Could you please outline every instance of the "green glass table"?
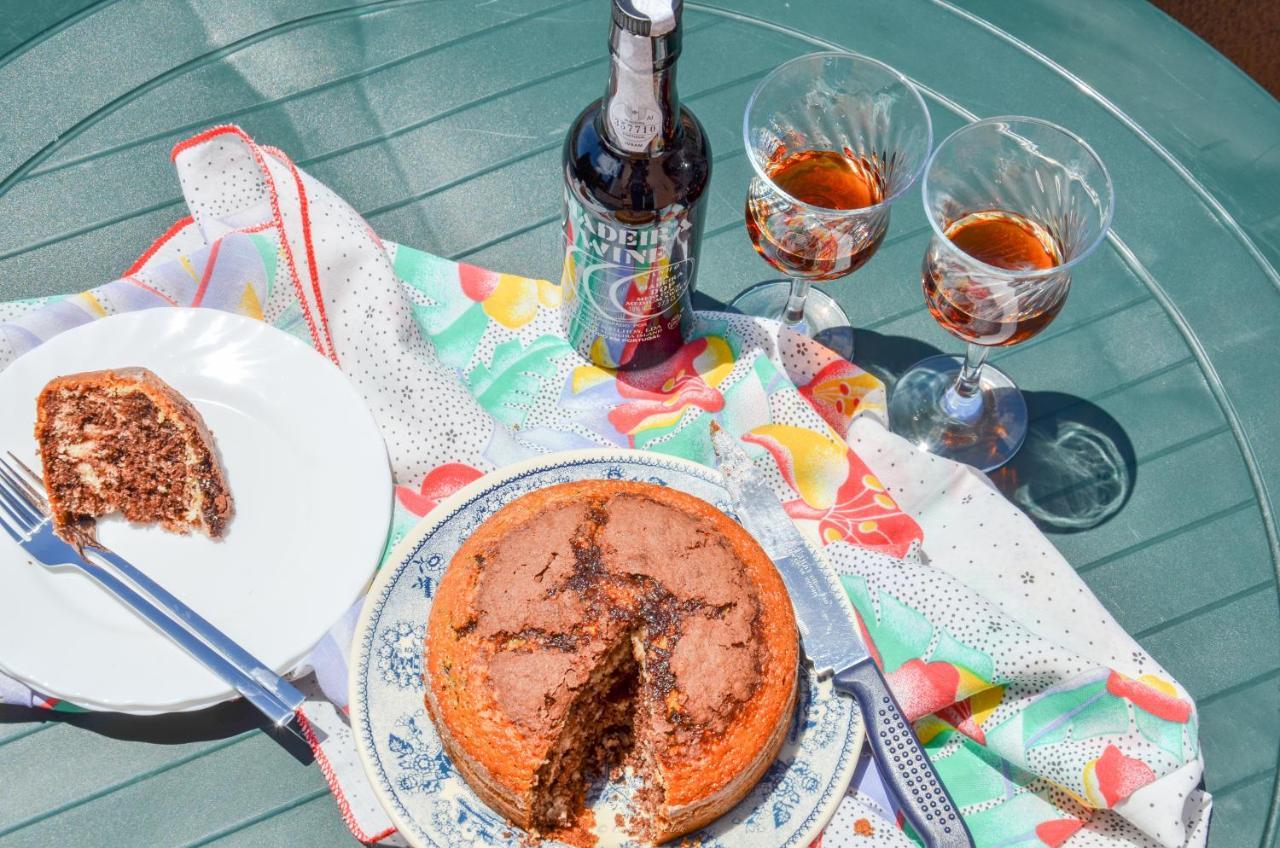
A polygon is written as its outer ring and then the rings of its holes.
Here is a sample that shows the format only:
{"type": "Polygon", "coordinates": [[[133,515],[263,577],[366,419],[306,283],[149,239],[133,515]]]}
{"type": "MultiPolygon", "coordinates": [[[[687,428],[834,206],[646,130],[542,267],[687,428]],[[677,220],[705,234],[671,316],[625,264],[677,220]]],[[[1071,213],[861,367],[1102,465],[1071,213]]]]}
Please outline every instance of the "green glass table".
{"type": "MultiPolygon", "coordinates": [[[[901,0],[895,3],[821,0],[689,2],[680,92],[710,131],[716,163],[700,287],[708,302],[723,301],[767,273],[745,236],[740,213],[749,170],[738,135],[745,99],[760,76],[789,56],[842,47],[871,54],[903,70],[924,87],[939,138],[973,116],[1018,113],[1050,118],[1088,137],[1112,169],[1119,201],[1114,238],[1078,272],[1069,304],[1046,333],[996,357],[1027,392],[1037,428],[1026,452],[997,479],[1010,496],[1034,510],[1054,541],[1116,617],[1199,699],[1209,788],[1216,796],[1213,846],[1275,844],[1277,751],[1280,746],[1280,623],[1276,577],[1278,550],[1271,491],[1280,479],[1280,370],[1271,336],[1280,328],[1280,104],[1199,40],[1141,0],[901,0]]],[[[522,273],[558,277],[559,146],[568,122],[605,84],[604,0],[384,0],[360,5],[340,0],[6,1],[0,27],[0,300],[76,290],[117,275],[184,210],[167,155],[172,143],[212,123],[233,122],[280,148],[352,202],[384,236],[447,256],[522,273]]],[[[0,712],[0,846],[339,846],[352,844],[319,772],[266,735],[243,705],[229,704],[196,715],[151,719],[0,712]]],[[[932,322],[922,304],[918,270],[927,226],[917,201],[898,207],[888,238],[874,262],[831,288],[860,327],[858,359],[891,379],[923,354],[959,347],[932,322]]]]}

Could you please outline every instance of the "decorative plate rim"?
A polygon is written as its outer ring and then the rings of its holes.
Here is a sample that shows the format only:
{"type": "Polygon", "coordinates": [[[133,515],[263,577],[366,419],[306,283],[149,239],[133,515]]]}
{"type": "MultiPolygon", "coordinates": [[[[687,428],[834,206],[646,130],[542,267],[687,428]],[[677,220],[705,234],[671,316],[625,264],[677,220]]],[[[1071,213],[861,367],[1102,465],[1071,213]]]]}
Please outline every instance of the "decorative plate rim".
{"type": "MultiPolygon", "coordinates": [[[[457,513],[459,509],[484,493],[528,474],[564,466],[604,462],[670,467],[717,486],[721,485],[716,470],[681,457],[627,448],[598,448],[553,452],[502,466],[469,483],[439,503],[399,540],[374,578],[356,622],[350,654],[352,666],[348,684],[349,715],[359,761],[379,803],[404,838],[415,848],[439,848],[432,842],[419,839],[420,824],[400,811],[401,804],[388,794],[385,784],[388,780],[376,755],[365,694],[369,654],[372,647],[372,621],[387,601],[396,582],[426,538],[457,513]]],[[[844,752],[820,802],[815,807],[796,844],[807,847],[821,834],[835,813],[856,770],[858,756],[865,743],[866,729],[855,703],[850,706],[858,720],[850,736],[854,741],[844,752]],[[843,787],[838,791],[830,791],[833,785],[843,787]]]]}

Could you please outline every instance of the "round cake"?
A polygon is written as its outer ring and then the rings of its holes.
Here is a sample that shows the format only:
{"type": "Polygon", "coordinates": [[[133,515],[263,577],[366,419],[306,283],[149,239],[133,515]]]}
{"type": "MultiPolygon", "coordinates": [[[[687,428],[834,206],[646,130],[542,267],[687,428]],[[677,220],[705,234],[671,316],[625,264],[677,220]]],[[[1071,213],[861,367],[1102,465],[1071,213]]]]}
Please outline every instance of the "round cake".
{"type": "Polygon", "coordinates": [[[561,835],[585,827],[584,794],[592,778],[631,767],[640,785],[627,827],[635,836],[656,843],[690,832],[719,817],[746,795],[775,758],[785,737],[796,702],[799,647],[793,609],[779,574],[759,545],[729,517],[698,498],[658,485],[616,481],[583,481],[553,486],[522,497],[493,514],[457,551],[438,588],[428,622],[425,659],[426,707],[456,768],[485,802],[524,829],[545,835],[561,835]]]}

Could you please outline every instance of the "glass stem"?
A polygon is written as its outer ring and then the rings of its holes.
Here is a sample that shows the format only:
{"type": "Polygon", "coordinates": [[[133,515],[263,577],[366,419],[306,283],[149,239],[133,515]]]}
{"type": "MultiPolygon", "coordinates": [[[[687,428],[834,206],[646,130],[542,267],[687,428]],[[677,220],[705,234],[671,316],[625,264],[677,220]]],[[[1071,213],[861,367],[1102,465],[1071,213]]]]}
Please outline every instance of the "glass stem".
{"type": "Polygon", "coordinates": [[[979,382],[982,368],[989,351],[989,347],[970,343],[967,346],[964,362],[953,389],[960,396],[966,398],[972,397],[979,392],[979,382]]]}
{"type": "Polygon", "coordinates": [[[981,414],[983,402],[980,386],[981,371],[990,348],[969,342],[963,364],[955,382],[945,393],[941,401],[942,410],[951,418],[961,422],[969,422],[977,419],[981,414]]]}
{"type": "Polygon", "coordinates": [[[792,278],[790,295],[782,316],[782,321],[788,325],[795,325],[803,322],[805,301],[811,284],[808,279],[792,278]]]}

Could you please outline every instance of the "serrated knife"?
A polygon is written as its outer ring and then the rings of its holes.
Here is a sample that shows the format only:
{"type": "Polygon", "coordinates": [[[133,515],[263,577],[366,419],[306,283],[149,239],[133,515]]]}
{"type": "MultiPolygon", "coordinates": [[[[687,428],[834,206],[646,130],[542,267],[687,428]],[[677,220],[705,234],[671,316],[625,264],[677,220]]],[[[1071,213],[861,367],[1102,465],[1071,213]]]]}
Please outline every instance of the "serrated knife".
{"type": "Polygon", "coordinates": [[[804,652],[820,677],[831,676],[833,688],[856,699],[866,725],[869,744],[891,791],[896,795],[908,820],[928,848],[972,848],[973,842],[957,808],[898,705],[861,638],[848,597],[833,571],[818,559],[736,439],[712,423],[712,441],[720,471],[739,521],[758,541],[779,570],[794,606],[804,652]]]}

